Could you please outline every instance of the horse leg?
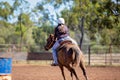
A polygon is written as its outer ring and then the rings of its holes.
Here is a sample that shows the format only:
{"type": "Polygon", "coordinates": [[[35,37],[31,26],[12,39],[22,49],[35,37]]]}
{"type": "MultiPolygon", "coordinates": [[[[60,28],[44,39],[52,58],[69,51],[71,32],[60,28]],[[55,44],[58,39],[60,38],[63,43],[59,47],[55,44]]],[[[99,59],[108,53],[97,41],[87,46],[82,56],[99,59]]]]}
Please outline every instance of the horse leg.
{"type": "Polygon", "coordinates": [[[61,69],[62,75],[64,79],[65,80],[67,80],[65,78],[64,69],[62,65],[59,65],[60,69],[61,69]]]}
{"type": "Polygon", "coordinates": [[[76,80],[80,80],[79,79],[76,73],[74,68],[69,66],[65,66],[71,73],[72,80],[73,80],[73,73],[75,75],[76,79],[76,80]]]}
{"type": "Polygon", "coordinates": [[[73,80],[73,73],[71,71],[71,75],[72,79],[73,80]]]}
{"type": "Polygon", "coordinates": [[[88,80],[88,78],[86,74],[86,70],[85,65],[83,59],[81,59],[80,62],[80,66],[83,72],[83,74],[86,80],[88,80]]]}

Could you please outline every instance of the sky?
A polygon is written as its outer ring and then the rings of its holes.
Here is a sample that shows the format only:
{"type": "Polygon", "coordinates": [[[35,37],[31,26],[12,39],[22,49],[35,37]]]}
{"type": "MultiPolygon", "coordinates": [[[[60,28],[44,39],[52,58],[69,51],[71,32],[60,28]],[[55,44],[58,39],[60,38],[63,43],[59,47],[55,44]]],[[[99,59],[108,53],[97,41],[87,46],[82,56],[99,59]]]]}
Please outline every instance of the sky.
{"type": "MultiPolygon", "coordinates": [[[[30,6],[30,8],[34,8],[37,2],[43,1],[41,0],[25,0],[28,1],[30,4],[29,8],[30,6]]],[[[12,6],[14,1],[15,0],[0,0],[0,2],[4,1],[2,2],[7,2],[11,4],[12,6]]],[[[51,10],[49,11],[51,11],[54,16],[54,13],[55,15],[54,10],[53,8],[49,6],[50,7],[46,7],[51,10]]],[[[18,11],[16,14],[20,15],[19,14],[18,11]]]]}
{"type": "MultiPolygon", "coordinates": [[[[28,1],[30,4],[30,8],[34,8],[37,2],[43,1],[41,0],[25,0],[28,1]]],[[[12,5],[13,4],[13,0],[0,0],[0,3],[2,1],[6,2],[6,1],[10,3],[12,5]]],[[[49,8],[52,13],[52,15],[55,15],[55,13],[54,9],[49,6],[48,8],[49,8]]],[[[111,0],[115,2],[117,1],[115,0],[111,0]]],[[[120,3],[120,2],[119,1],[119,3],[120,3]]],[[[18,12],[17,11],[17,13],[18,13],[18,12]]]]}
{"type": "MultiPolygon", "coordinates": [[[[30,7],[33,8],[36,4],[38,2],[42,0],[25,0],[28,1],[30,3],[30,7]]],[[[6,1],[9,2],[11,4],[13,4],[13,0],[0,0],[1,3],[1,1],[6,2],[6,1]]]]}
{"type": "Polygon", "coordinates": [[[28,1],[31,5],[31,7],[35,7],[33,6],[37,5],[35,4],[41,0],[25,0],[28,1]]]}
{"type": "MultiPolygon", "coordinates": [[[[28,1],[30,3],[30,7],[32,8],[37,4],[35,3],[42,1],[40,0],[25,0],[28,1]]],[[[3,1],[5,2],[6,1],[10,3],[11,4],[13,4],[13,0],[0,0],[0,2],[3,1]]],[[[115,2],[117,1],[115,0],[111,0],[115,2]]]]}

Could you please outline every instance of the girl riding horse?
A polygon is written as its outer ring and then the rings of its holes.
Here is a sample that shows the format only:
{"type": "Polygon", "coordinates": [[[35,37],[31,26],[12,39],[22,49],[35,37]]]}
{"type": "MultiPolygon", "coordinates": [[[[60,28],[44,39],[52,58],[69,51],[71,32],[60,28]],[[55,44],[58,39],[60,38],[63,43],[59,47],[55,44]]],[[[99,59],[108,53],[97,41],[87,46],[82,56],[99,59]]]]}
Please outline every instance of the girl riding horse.
{"type": "Polygon", "coordinates": [[[77,44],[69,35],[69,31],[66,25],[65,26],[65,22],[63,18],[59,18],[58,21],[58,25],[55,29],[55,31],[54,36],[52,33],[47,40],[47,45],[46,43],[45,49],[48,50],[52,47],[53,52],[51,53],[53,53],[54,65],[59,65],[60,69],[61,69],[64,80],[66,80],[65,77],[64,73],[63,66],[67,68],[71,73],[71,76],[73,76],[73,74],[74,74],[77,80],[79,80],[79,79],[75,71],[74,67],[80,65],[81,68],[86,79],[87,80],[87,78],[85,66],[83,60],[83,55],[77,44]]]}

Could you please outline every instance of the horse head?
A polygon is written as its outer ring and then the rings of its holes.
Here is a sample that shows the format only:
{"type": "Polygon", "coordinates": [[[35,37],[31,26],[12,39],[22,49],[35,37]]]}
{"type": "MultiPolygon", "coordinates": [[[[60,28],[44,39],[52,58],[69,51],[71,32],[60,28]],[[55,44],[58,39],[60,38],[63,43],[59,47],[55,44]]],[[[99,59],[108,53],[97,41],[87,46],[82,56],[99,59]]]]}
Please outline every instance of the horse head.
{"type": "Polygon", "coordinates": [[[53,44],[54,46],[55,40],[54,35],[52,34],[50,34],[47,40],[47,42],[44,48],[46,49],[44,50],[50,50],[48,49],[52,48],[53,44]]]}

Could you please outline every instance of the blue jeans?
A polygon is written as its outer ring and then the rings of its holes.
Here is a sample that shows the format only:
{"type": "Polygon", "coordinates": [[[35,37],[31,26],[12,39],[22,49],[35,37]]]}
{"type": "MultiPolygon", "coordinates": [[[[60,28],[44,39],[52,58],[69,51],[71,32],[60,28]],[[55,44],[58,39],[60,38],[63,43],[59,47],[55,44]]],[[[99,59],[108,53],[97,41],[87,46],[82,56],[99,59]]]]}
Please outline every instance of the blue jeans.
{"type": "Polygon", "coordinates": [[[67,40],[71,40],[73,44],[76,44],[77,46],[77,42],[69,36],[62,38],[56,41],[52,48],[53,59],[53,63],[56,64],[58,64],[57,55],[57,51],[56,51],[59,46],[60,46],[60,42],[67,40]]]}

